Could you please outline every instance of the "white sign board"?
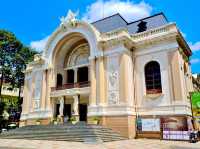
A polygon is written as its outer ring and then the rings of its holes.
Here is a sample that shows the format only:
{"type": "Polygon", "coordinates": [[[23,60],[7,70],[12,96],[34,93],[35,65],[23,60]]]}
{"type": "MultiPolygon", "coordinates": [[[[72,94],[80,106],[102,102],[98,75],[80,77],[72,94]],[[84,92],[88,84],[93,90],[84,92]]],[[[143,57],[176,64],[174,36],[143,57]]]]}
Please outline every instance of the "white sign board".
{"type": "Polygon", "coordinates": [[[189,136],[190,132],[186,131],[163,131],[163,139],[172,140],[189,140],[189,136]]]}
{"type": "Polygon", "coordinates": [[[160,119],[142,119],[142,131],[160,131],[160,119]]]}

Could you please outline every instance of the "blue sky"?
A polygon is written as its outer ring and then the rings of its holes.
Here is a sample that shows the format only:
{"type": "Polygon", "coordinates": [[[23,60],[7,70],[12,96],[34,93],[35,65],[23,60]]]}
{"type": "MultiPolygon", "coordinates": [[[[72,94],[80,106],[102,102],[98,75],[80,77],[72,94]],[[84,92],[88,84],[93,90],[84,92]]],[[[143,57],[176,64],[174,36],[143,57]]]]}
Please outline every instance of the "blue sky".
{"type": "Polygon", "coordinates": [[[24,44],[29,45],[40,50],[42,49],[49,36],[56,28],[59,25],[60,21],[59,19],[63,16],[65,16],[69,9],[75,12],[79,12],[78,19],[84,19],[90,21],[94,21],[99,19],[113,14],[117,12],[121,13],[128,21],[131,21],[157,13],[164,12],[170,22],[176,22],[181,31],[182,32],[193,51],[193,56],[191,57],[192,69],[192,73],[200,73],[200,30],[199,26],[200,22],[200,10],[199,12],[200,1],[196,0],[133,0],[126,1],[128,0],[78,0],[27,0],[2,0],[0,3],[1,7],[0,20],[0,29],[6,29],[13,32],[24,44]]]}

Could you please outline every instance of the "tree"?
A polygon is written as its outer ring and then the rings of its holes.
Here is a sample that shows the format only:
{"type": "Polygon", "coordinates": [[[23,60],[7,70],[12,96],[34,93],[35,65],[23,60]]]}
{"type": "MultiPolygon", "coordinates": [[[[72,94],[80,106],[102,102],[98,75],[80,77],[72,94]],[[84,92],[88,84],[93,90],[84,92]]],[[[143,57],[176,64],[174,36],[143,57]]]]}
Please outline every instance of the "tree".
{"type": "Polygon", "coordinates": [[[22,45],[20,41],[18,40],[17,39],[13,33],[4,30],[0,30],[0,96],[1,98],[2,86],[4,81],[9,82],[12,77],[12,61],[15,56],[17,51],[22,48],[22,45]]]}
{"type": "Polygon", "coordinates": [[[192,79],[194,87],[195,92],[196,91],[199,91],[200,93],[200,74],[198,74],[196,78],[194,76],[192,79]]]}
{"type": "Polygon", "coordinates": [[[7,107],[7,110],[11,108],[11,106],[7,106],[5,98],[9,98],[7,96],[1,95],[3,82],[10,86],[9,90],[10,89],[19,88],[17,107],[18,112],[20,112],[19,108],[21,107],[22,99],[20,96],[21,94],[21,89],[24,83],[24,72],[28,63],[32,61],[34,56],[37,52],[34,50],[30,48],[23,45],[16,37],[13,33],[4,30],[0,30],[0,129],[3,125],[4,127],[7,125],[5,120],[3,120],[3,116],[2,115],[4,111],[7,107]]]}
{"type": "MultiPolygon", "coordinates": [[[[0,130],[1,132],[3,118],[3,114],[5,106],[5,103],[3,101],[2,103],[0,99],[0,130]]],[[[1,98],[1,97],[0,96],[0,98],[1,98]]]]}
{"type": "Polygon", "coordinates": [[[33,61],[34,55],[38,53],[34,50],[28,47],[24,47],[26,46],[23,47],[17,51],[14,58],[13,57],[13,62],[12,69],[13,67],[12,71],[13,70],[11,83],[13,87],[14,89],[14,87],[19,88],[19,92],[18,97],[19,101],[21,99],[20,97],[21,93],[21,89],[24,83],[24,77],[25,77],[23,72],[25,71],[26,67],[26,66],[29,62],[33,61]]]}

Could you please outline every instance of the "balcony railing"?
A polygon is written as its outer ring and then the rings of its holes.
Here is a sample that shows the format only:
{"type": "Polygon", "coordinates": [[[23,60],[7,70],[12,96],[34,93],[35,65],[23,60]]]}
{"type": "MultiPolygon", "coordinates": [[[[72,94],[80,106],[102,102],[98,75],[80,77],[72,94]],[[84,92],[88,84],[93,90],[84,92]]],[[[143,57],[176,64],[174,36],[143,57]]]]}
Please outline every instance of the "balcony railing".
{"type": "Polygon", "coordinates": [[[162,89],[149,89],[145,91],[147,92],[145,93],[150,94],[158,94],[162,93],[162,89]]]}
{"type": "Polygon", "coordinates": [[[55,87],[51,87],[51,91],[62,90],[66,89],[79,88],[89,87],[90,86],[90,82],[88,81],[84,82],[80,82],[74,83],[68,83],[61,86],[55,87]]]}

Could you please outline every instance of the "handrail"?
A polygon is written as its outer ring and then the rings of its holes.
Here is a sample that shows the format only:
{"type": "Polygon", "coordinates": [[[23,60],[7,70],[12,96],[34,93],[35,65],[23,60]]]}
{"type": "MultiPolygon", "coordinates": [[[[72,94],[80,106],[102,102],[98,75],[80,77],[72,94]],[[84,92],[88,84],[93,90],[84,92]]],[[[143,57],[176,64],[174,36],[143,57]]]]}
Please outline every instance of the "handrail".
{"type": "Polygon", "coordinates": [[[62,90],[67,89],[78,88],[82,88],[90,86],[90,81],[84,81],[84,82],[70,83],[64,84],[61,86],[55,87],[51,87],[51,91],[62,90]]]}

